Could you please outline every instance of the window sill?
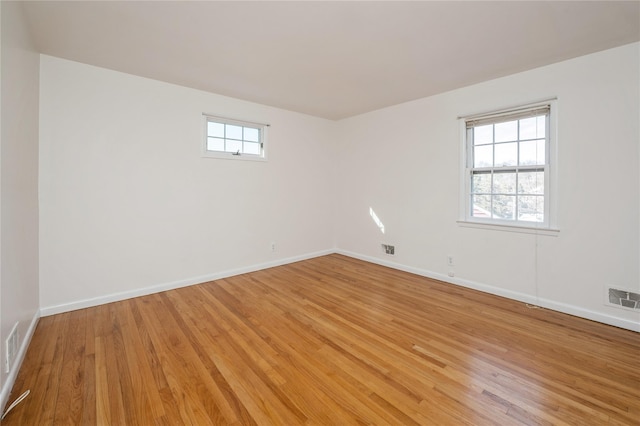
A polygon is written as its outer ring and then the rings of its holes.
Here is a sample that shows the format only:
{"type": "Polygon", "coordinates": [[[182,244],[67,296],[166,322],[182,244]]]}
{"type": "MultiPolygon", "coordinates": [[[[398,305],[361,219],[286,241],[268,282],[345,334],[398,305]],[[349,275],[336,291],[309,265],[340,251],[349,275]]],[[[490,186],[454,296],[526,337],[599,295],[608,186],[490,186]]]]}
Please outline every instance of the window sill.
{"type": "Polygon", "coordinates": [[[202,158],[217,159],[229,160],[244,161],[250,161],[265,162],[267,161],[266,157],[259,156],[246,154],[244,155],[237,155],[230,153],[214,152],[208,151],[202,154],[202,158]]]}
{"type": "Polygon", "coordinates": [[[508,232],[524,233],[529,234],[542,235],[556,237],[559,235],[560,230],[553,228],[530,227],[510,225],[473,222],[458,220],[457,222],[459,226],[464,227],[480,229],[508,232]]]}

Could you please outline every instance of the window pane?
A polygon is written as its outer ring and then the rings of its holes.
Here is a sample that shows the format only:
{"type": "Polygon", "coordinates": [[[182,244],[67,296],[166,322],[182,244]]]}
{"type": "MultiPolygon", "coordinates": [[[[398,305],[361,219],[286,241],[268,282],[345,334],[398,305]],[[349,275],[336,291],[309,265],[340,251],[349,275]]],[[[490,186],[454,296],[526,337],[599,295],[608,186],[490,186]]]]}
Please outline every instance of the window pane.
{"type": "Polygon", "coordinates": [[[491,211],[490,213],[491,205],[491,196],[487,195],[472,195],[472,206],[473,206],[471,214],[474,217],[491,218],[491,211]]]}
{"type": "Polygon", "coordinates": [[[489,167],[493,166],[493,145],[486,145],[482,146],[474,146],[474,167],[489,167]]]}
{"type": "Polygon", "coordinates": [[[519,130],[520,131],[519,138],[521,140],[532,139],[536,139],[537,137],[536,117],[531,117],[533,118],[522,119],[518,122],[520,127],[519,130]]]}
{"type": "Polygon", "coordinates": [[[547,116],[538,116],[540,117],[536,117],[537,129],[537,137],[540,138],[547,138],[546,129],[547,116]]]}
{"type": "Polygon", "coordinates": [[[474,133],[473,137],[474,145],[489,144],[493,142],[493,125],[486,125],[484,126],[478,126],[473,129],[474,133]]]}
{"type": "Polygon", "coordinates": [[[212,151],[224,151],[224,139],[218,138],[214,138],[211,137],[207,138],[207,150],[212,151]]]}
{"type": "Polygon", "coordinates": [[[493,178],[493,194],[515,194],[516,184],[516,172],[512,173],[494,173],[493,178]]]}
{"type": "Polygon", "coordinates": [[[495,143],[501,142],[516,141],[518,138],[518,120],[495,124],[495,143]]]}
{"type": "Polygon", "coordinates": [[[249,154],[259,155],[260,153],[260,143],[246,142],[244,144],[244,153],[249,154]]]}
{"type": "Polygon", "coordinates": [[[546,123],[546,116],[539,116],[520,120],[520,140],[526,140],[544,138],[546,137],[545,131],[546,123]]]}
{"type": "Polygon", "coordinates": [[[497,219],[510,220],[515,220],[515,202],[516,196],[494,195],[492,199],[492,217],[497,219]]]}
{"type": "Polygon", "coordinates": [[[259,142],[259,129],[246,127],[244,129],[244,140],[247,141],[255,142],[259,142]]]}
{"type": "Polygon", "coordinates": [[[472,187],[471,189],[472,193],[487,193],[485,194],[491,193],[491,173],[474,173],[472,176],[472,187]]]}
{"type": "Polygon", "coordinates": [[[518,220],[534,222],[544,222],[544,196],[520,196],[518,199],[518,220]]]}
{"type": "Polygon", "coordinates": [[[495,145],[495,167],[506,166],[513,166],[517,164],[517,144],[515,141],[514,143],[498,144],[495,145]]]}
{"type": "Polygon", "coordinates": [[[241,140],[242,138],[242,127],[240,126],[231,125],[227,124],[226,127],[226,138],[236,139],[241,140]]]}
{"type": "Polygon", "coordinates": [[[242,142],[240,141],[226,139],[226,152],[232,152],[234,153],[239,151],[242,152],[242,142]]]}
{"type": "Polygon", "coordinates": [[[224,138],[224,125],[225,124],[208,121],[207,124],[207,135],[211,137],[217,137],[224,138]]]}
{"type": "Polygon", "coordinates": [[[529,194],[544,194],[544,172],[522,172],[518,174],[518,193],[529,194]]]}
{"type": "Polygon", "coordinates": [[[524,142],[520,142],[520,152],[519,165],[541,165],[545,164],[545,140],[544,139],[540,140],[536,140],[524,142]]]}

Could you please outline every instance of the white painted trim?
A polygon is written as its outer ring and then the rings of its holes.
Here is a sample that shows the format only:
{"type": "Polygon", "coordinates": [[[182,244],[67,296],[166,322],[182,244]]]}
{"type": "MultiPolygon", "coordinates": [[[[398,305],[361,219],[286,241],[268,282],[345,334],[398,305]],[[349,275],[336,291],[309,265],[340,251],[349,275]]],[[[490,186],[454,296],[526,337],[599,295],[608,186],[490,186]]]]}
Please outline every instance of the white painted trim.
{"type": "Polygon", "coordinates": [[[460,145],[460,154],[459,211],[459,217],[458,224],[462,226],[499,230],[557,236],[558,230],[557,220],[558,158],[558,104],[556,96],[544,101],[532,103],[509,109],[502,109],[494,113],[476,114],[468,116],[458,117],[459,123],[460,145]],[[516,111],[534,110],[545,105],[549,106],[548,121],[546,128],[546,143],[544,173],[545,177],[544,190],[544,222],[539,224],[516,220],[499,220],[491,218],[487,219],[472,217],[470,202],[471,186],[472,157],[468,139],[467,121],[474,118],[507,116],[516,111]]]}
{"type": "Polygon", "coordinates": [[[242,274],[270,268],[334,253],[334,250],[325,250],[253,265],[185,279],[151,286],[123,292],[113,293],[93,298],[80,300],[68,303],[53,306],[41,307],[40,311],[42,316],[47,316],[100,305],[132,298],[142,296],[216,280],[242,274]]]}
{"type": "Polygon", "coordinates": [[[94,298],[81,300],[69,303],[41,308],[39,313],[42,317],[128,299],[229,277],[236,275],[253,272],[325,255],[336,253],[399,270],[419,275],[452,284],[519,301],[606,324],[633,331],[640,332],[640,317],[638,322],[628,320],[582,308],[577,306],[542,298],[489,285],[409,266],[383,259],[339,249],[329,249],[278,260],[191,278],[152,286],[125,292],[114,293],[94,298]]]}
{"type": "MultiPolygon", "coordinates": [[[[3,412],[6,405],[19,371],[36,328],[38,322],[41,316],[41,312],[39,309],[34,315],[25,336],[21,343],[20,347],[12,366],[0,393],[0,413],[3,412]]],[[[19,390],[21,394],[23,392],[19,390]]]]}
{"type": "Polygon", "coordinates": [[[540,227],[529,227],[496,223],[483,222],[477,221],[477,222],[462,220],[458,220],[457,224],[462,227],[482,229],[488,230],[523,233],[557,237],[561,233],[559,229],[546,228],[540,227]]]}
{"type": "Polygon", "coordinates": [[[452,284],[476,290],[543,307],[552,310],[614,326],[633,331],[640,332],[640,319],[636,322],[596,312],[576,306],[563,303],[526,294],[484,284],[469,280],[452,277],[446,275],[385,260],[344,250],[337,249],[336,253],[384,266],[452,284]]]}

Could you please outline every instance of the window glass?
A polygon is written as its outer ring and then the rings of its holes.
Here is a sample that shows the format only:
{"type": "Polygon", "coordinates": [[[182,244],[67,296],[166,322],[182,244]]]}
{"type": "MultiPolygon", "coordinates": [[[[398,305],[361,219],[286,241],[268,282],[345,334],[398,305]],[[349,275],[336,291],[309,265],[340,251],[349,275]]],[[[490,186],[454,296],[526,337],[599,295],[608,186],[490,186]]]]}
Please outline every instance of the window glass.
{"type": "Polygon", "coordinates": [[[259,142],[259,130],[255,128],[244,127],[244,140],[247,141],[255,142],[259,142]]]}
{"type": "Polygon", "coordinates": [[[518,143],[503,143],[501,144],[496,144],[494,150],[495,148],[495,155],[494,166],[512,166],[517,164],[518,158],[518,143]]]}
{"type": "Polygon", "coordinates": [[[489,144],[493,143],[493,125],[487,125],[474,128],[474,144],[476,145],[485,144],[489,144]]]}
{"type": "Polygon", "coordinates": [[[474,167],[491,167],[493,164],[493,145],[485,145],[481,146],[474,146],[474,167]]]}
{"type": "Polygon", "coordinates": [[[494,142],[499,143],[499,142],[516,141],[518,138],[518,120],[500,123],[495,124],[495,138],[494,142]]]}
{"type": "Polygon", "coordinates": [[[242,129],[244,129],[240,126],[230,125],[226,124],[228,125],[225,125],[226,131],[225,137],[228,139],[232,139],[241,140],[243,139],[243,133],[242,129]]]}

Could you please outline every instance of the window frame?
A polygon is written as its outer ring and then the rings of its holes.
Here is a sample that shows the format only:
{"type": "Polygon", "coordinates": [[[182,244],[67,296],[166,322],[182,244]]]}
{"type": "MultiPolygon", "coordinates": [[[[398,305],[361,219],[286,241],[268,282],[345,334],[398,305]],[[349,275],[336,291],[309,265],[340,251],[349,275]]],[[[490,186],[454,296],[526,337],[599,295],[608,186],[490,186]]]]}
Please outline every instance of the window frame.
{"type": "MultiPolygon", "coordinates": [[[[539,232],[556,235],[558,230],[556,218],[557,194],[557,109],[556,98],[544,101],[482,113],[459,117],[461,148],[460,209],[458,223],[463,226],[528,233],[539,232]],[[542,108],[549,108],[545,129],[545,160],[544,165],[530,165],[498,166],[494,164],[490,167],[475,167],[473,163],[473,140],[469,138],[467,122],[474,122],[480,125],[493,124],[526,118],[527,113],[537,110],[542,108]],[[514,172],[532,170],[540,170],[544,172],[544,220],[540,222],[518,220],[517,216],[512,220],[473,216],[472,183],[474,172],[488,172],[493,174],[497,170],[514,172]]],[[[491,144],[496,147],[495,135],[491,144]]],[[[517,186],[515,194],[517,203],[518,191],[517,186]]],[[[516,142],[521,143],[519,134],[516,142]]],[[[495,194],[492,187],[491,194],[495,194]]]]}
{"type": "Polygon", "coordinates": [[[203,125],[202,152],[202,156],[208,158],[257,161],[267,161],[267,129],[270,125],[242,120],[227,118],[209,114],[203,113],[203,125]],[[223,137],[224,140],[231,140],[242,143],[248,142],[251,143],[260,143],[260,154],[255,154],[237,151],[237,153],[230,151],[221,151],[209,149],[209,122],[225,125],[237,126],[243,128],[243,134],[241,139],[223,137]],[[244,139],[244,128],[254,129],[258,130],[258,142],[254,142],[244,139]]]}

